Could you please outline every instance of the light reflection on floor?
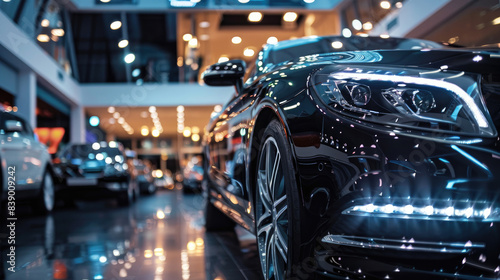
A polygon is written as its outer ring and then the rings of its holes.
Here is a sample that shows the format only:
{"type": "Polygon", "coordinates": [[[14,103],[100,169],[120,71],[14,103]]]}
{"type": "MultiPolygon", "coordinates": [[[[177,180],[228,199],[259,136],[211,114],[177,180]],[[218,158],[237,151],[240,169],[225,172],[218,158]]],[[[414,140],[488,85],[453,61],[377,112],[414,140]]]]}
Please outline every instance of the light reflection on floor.
{"type": "Polygon", "coordinates": [[[18,216],[16,231],[16,273],[7,271],[6,258],[7,251],[6,242],[2,238],[2,270],[6,275],[2,277],[10,280],[27,279],[66,279],[70,280],[93,279],[136,279],[141,280],[186,279],[259,279],[259,266],[254,236],[239,227],[234,232],[214,233],[205,233],[202,209],[203,199],[198,194],[183,195],[181,191],[164,191],[152,196],[143,196],[132,207],[118,208],[113,201],[78,202],[76,208],[64,208],[47,217],[31,215],[28,210],[18,216]]]}

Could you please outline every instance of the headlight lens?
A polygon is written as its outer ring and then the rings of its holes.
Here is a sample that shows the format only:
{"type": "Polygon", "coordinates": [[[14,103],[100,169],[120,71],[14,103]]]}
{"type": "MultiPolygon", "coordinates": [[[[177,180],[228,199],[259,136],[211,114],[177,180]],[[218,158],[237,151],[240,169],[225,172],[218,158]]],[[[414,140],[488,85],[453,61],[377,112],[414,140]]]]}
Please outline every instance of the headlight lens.
{"type": "Polygon", "coordinates": [[[314,88],[323,101],[336,111],[348,116],[366,121],[405,128],[434,131],[451,132],[455,134],[467,134],[494,137],[496,132],[482,98],[478,83],[479,77],[460,72],[407,68],[379,67],[366,66],[358,67],[332,66],[324,69],[315,74],[313,78],[314,88]]]}

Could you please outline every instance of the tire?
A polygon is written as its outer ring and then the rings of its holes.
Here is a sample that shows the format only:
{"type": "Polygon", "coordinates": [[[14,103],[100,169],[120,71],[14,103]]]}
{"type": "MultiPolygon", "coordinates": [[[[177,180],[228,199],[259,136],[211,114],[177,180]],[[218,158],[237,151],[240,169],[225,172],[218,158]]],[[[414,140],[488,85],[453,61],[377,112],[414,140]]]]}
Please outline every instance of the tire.
{"type": "MultiPolygon", "coordinates": [[[[204,204],[205,225],[206,231],[210,232],[223,231],[229,231],[234,230],[235,222],[223,213],[209,201],[210,199],[209,195],[207,195],[204,200],[204,204]]],[[[208,192],[208,187],[207,190],[208,192]]]]}
{"type": "MultiPolygon", "coordinates": [[[[119,192],[117,199],[118,205],[121,206],[128,206],[132,204],[134,199],[134,190],[128,186],[127,190],[119,192]]],[[[128,184],[128,182],[124,182],[121,184],[128,184]]]]}
{"type": "Polygon", "coordinates": [[[54,182],[51,173],[46,170],[43,176],[43,181],[41,187],[40,193],[34,204],[35,206],[33,210],[39,213],[45,214],[50,213],[54,209],[55,203],[55,197],[54,182]]]}
{"type": "Polygon", "coordinates": [[[291,151],[282,126],[278,121],[274,120],[265,129],[259,150],[259,154],[257,163],[255,208],[256,214],[256,235],[260,261],[264,279],[281,280],[293,277],[292,268],[299,258],[300,232],[299,207],[300,203],[292,160],[291,151]]]}

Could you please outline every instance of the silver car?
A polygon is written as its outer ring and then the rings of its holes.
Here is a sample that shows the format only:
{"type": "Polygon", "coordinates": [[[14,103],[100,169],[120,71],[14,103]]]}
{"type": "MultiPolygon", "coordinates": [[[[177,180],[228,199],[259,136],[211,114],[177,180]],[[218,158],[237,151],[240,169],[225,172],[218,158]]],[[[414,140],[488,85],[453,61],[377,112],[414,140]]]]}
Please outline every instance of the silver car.
{"type": "Polygon", "coordinates": [[[44,213],[52,211],[55,203],[54,188],[54,183],[52,173],[51,158],[46,146],[39,142],[36,138],[30,126],[21,118],[11,113],[0,111],[0,157],[1,165],[0,180],[2,183],[1,201],[2,201],[2,211],[9,210],[8,215],[15,216],[15,207],[17,202],[29,200],[35,212],[44,213]]]}

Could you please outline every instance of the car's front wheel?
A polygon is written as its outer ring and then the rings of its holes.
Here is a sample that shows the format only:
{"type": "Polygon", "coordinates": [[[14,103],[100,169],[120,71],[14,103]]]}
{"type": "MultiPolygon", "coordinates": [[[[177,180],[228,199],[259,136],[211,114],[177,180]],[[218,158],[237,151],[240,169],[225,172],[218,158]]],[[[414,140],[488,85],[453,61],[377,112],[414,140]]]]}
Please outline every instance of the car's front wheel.
{"type": "Polygon", "coordinates": [[[51,173],[48,171],[46,171],[43,176],[43,179],[39,196],[35,202],[35,209],[34,210],[40,213],[48,213],[52,211],[55,205],[55,199],[54,182],[51,173]]]}
{"type": "Polygon", "coordinates": [[[278,121],[272,121],[265,130],[260,147],[257,165],[256,184],[256,228],[257,242],[262,270],[265,279],[282,280],[293,276],[292,265],[296,263],[298,256],[300,230],[298,217],[299,215],[297,186],[295,182],[290,146],[286,140],[283,127],[278,121]]]}

